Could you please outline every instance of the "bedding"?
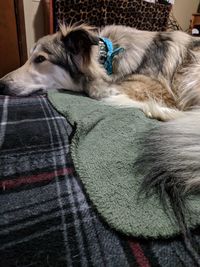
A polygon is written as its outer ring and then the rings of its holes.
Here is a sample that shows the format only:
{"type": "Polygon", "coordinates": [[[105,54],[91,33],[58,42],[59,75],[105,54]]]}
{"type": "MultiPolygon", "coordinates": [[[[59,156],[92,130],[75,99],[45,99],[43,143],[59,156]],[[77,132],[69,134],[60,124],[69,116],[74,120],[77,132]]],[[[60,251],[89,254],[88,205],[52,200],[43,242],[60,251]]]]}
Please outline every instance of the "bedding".
{"type": "MultiPolygon", "coordinates": [[[[77,94],[62,92],[53,92],[49,91],[48,96],[55,108],[65,116],[72,125],[76,124],[76,130],[72,140],[71,149],[71,153],[75,168],[91,200],[99,212],[109,225],[125,234],[147,237],[164,237],[176,234],[180,231],[175,219],[170,205],[164,209],[158,194],[156,192],[150,197],[146,198],[144,193],[141,192],[141,185],[144,176],[148,175],[149,170],[143,166],[143,172],[137,170],[136,165],[137,159],[143,149],[143,144],[141,144],[141,138],[152,129],[160,126],[163,122],[147,118],[142,111],[135,108],[124,108],[108,106],[102,102],[77,94]]],[[[200,200],[199,195],[189,195],[188,200],[189,213],[187,216],[188,226],[193,227],[200,224],[200,200]]]]}
{"type": "Polygon", "coordinates": [[[53,4],[53,16],[54,32],[58,29],[60,23],[64,22],[69,25],[76,22],[88,23],[97,27],[100,27],[112,24],[120,25],[124,25],[134,27],[140,30],[157,31],[163,31],[167,29],[168,20],[172,5],[165,1],[162,1],[162,4],[158,3],[151,3],[141,0],[118,0],[116,5],[116,0],[82,0],[78,1],[54,0],[52,4],[53,4]]]}
{"type": "MultiPolygon", "coordinates": [[[[194,263],[185,249],[180,235],[167,239],[137,238],[125,235],[111,228],[101,217],[91,202],[73,165],[70,152],[70,144],[74,134],[75,126],[70,124],[63,116],[58,113],[44,96],[20,98],[1,96],[0,101],[0,224],[0,267],[33,267],[108,266],[138,266],[142,267],[155,266],[182,266],[193,267],[194,263]]],[[[200,247],[200,232],[197,228],[193,233],[197,246],[200,247]]]]}

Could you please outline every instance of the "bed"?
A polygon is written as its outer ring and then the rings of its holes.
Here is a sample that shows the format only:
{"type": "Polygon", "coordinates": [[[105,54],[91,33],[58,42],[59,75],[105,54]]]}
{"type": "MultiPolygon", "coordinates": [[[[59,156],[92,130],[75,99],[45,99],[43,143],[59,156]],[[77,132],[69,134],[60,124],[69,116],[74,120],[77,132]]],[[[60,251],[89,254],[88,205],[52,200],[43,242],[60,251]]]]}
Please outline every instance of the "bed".
{"type": "MultiPolygon", "coordinates": [[[[98,213],[89,199],[79,178],[74,168],[69,149],[75,126],[69,124],[64,117],[56,111],[45,96],[21,98],[2,96],[0,100],[0,142],[1,146],[0,161],[0,210],[1,214],[0,219],[0,238],[1,242],[0,249],[0,266],[5,267],[16,266],[20,267],[31,266],[39,267],[52,266],[140,266],[195,266],[184,246],[181,235],[168,239],[143,239],[124,235],[108,226],[98,213]]],[[[197,243],[200,244],[200,232],[198,228],[194,232],[197,243]]]]}

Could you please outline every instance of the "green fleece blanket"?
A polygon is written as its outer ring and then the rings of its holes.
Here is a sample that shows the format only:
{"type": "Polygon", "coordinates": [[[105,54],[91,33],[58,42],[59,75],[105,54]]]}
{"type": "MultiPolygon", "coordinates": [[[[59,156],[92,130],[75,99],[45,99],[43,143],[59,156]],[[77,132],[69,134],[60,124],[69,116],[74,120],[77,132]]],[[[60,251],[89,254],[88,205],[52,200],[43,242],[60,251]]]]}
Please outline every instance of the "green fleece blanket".
{"type": "MultiPolygon", "coordinates": [[[[144,177],[134,169],[134,163],[139,152],[142,148],[138,140],[138,136],[158,125],[160,122],[146,118],[142,112],[133,108],[118,108],[107,106],[101,102],[96,101],[84,96],[61,92],[50,92],[48,96],[50,101],[59,112],[61,112],[72,125],[76,124],[77,126],[71,145],[71,153],[75,168],[91,200],[98,211],[111,227],[128,235],[148,237],[165,237],[173,235],[179,232],[179,230],[174,219],[173,213],[170,209],[166,214],[156,194],[148,199],[139,196],[141,182],[144,177]]],[[[200,198],[196,196],[192,196],[188,202],[191,208],[190,215],[187,216],[189,225],[193,227],[200,223],[200,198]]]]}

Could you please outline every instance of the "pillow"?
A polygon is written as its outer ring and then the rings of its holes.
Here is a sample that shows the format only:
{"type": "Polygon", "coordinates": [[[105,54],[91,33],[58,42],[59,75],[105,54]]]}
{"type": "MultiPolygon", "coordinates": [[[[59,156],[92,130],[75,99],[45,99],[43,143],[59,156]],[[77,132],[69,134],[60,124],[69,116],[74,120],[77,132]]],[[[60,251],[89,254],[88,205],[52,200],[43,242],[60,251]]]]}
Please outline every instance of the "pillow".
{"type": "Polygon", "coordinates": [[[78,1],[70,0],[54,0],[53,3],[54,31],[58,29],[58,24],[64,22],[68,24],[76,22],[84,22],[89,24],[95,26],[99,27],[111,24],[118,24],[134,27],[140,30],[157,31],[162,31],[166,30],[169,16],[171,8],[171,5],[169,4],[150,3],[145,1],[139,0],[82,0],[78,1]]]}

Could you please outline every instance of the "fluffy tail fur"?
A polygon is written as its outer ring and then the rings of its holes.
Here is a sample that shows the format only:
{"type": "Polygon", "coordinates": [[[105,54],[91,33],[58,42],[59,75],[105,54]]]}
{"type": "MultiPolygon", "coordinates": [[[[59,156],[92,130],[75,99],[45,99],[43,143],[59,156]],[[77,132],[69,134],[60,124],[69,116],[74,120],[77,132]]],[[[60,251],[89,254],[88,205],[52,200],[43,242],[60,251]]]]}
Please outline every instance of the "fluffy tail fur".
{"type": "Polygon", "coordinates": [[[183,232],[186,246],[198,265],[200,267],[200,257],[195,249],[195,245],[192,244],[190,233],[185,220],[185,208],[186,210],[185,198],[188,193],[196,192],[200,191],[200,113],[196,112],[175,120],[163,123],[158,127],[154,128],[152,131],[145,134],[140,141],[143,143],[144,149],[138,160],[137,164],[140,170],[143,171],[142,166],[146,165],[145,176],[142,187],[142,191],[145,191],[147,195],[157,189],[162,200],[165,206],[167,205],[166,199],[169,198],[173,210],[180,228],[183,232]]]}

